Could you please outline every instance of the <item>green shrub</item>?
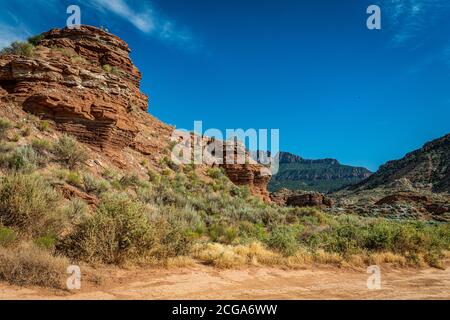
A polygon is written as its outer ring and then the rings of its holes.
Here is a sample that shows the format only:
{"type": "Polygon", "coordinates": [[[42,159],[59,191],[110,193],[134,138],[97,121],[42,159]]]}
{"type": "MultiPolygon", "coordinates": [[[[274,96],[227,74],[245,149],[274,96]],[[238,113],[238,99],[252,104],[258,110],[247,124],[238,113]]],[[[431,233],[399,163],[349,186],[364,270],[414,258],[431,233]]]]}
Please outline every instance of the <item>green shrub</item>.
{"type": "Polygon", "coordinates": [[[0,118],[0,139],[3,139],[6,134],[6,133],[12,126],[12,125],[10,121],[6,119],[0,118]]]}
{"type": "Polygon", "coordinates": [[[64,135],[58,139],[53,148],[53,150],[59,161],[67,165],[71,170],[83,164],[88,159],[88,155],[85,149],[79,145],[79,143],[74,138],[67,135],[64,135]]]}
{"type": "Polygon", "coordinates": [[[76,224],[81,222],[82,221],[88,216],[89,210],[88,205],[82,200],[78,198],[73,198],[66,206],[64,209],[64,213],[67,218],[72,222],[76,224]]]}
{"type": "Polygon", "coordinates": [[[46,250],[53,251],[55,247],[56,243],[56,236],[52,235],[45,235],[40,237],[39,237],[34,240],[34,244],[38,247],[46,250]]]}
{"type": "Polygon", "coordinates": [[[99,195],[109,190],[109,183],[105,180],[96,178],[90,174],[86,173],[83,176],[83,186],[84,190],[88,193],[94,193],[98,195],[99,195]]]}
{"type": "Polygon", "coordinates": [[[105,179],[112,180],[116,178],[117,178],[118,174],[113,169],[109,168],[105,168],[101,174],[105,179]]]}
{"type": "Polygon", "coordinates": [[[49,140],[43,139],[34,139],[31,144],[32,148],[39,154],[44,155],[46,155],[51,152],[53,147],[51,142],[49,140]]]}
{"type": "Polygon", "coordinates": [[[14,243],[17,238],[17,234],[16,233],[13,229],[5,227],[0,227],[0,246],[2,246],[4,247],[14,243]]]}
{"type": "Polygon", "coordinates": [[[297,251],[299,247],[297,240],[296,234],[296,230],[294,228],[286,226],[278,226],[271,232],[267,241],[267,245],[271,248],[278,251],[284,255],[289,256],[294,255],[297,251]]]}
{"type": "Polygon", "coordinates": [[[38,129],[43,132],[46,132],[50,130],[50,123],[48,121],[44,120],[38,123],[38,129]]]}
{"type": "Polygon", "coordinates": [[[103,68],[102,66],[104,72],[109,73],[111,72],[112,68],[109,64],[105,64],[104,66],[103,64],[103,68]]]}
{"type": "Polygon", "coordinates": [[[29,146],[22,146],[9,153],[2,156],[0,160],[0,165],[7,168],[11,170],[19,171],[30,172],[43,165],[46,163],[45,157],[41,156],[35,152],[33,148],[29,146]]]}
{"type": "Polygon", "coordinates": [[[146,255],[151,249],[155,245],[156,241],[149,224],[148,219],[144,212],[145,208],[140,203],[134,202],[124,196],[109,196],[102,202],[95,215],[89,217],[84,221],[76,226],[76,230],[57,245],[58,250],[64,253],[70,257],[87,261],[98,261],[106,263],[122,263],[127,260],[134,260],[146,255]]]}
{"type": "Polygon", "coordinates": [[[154,170],[148,169],[148,173],[147,171],[149,177],[149,181],[156,183],[160,183],[161,182],[161,178],[159,174],[157,174],[154,170]]]}
{"type": "Polygon", "coordinates": [[[120,183],[123,188],[129,187],[132,186],[139,186],[141,182],[138,175],[135,173],[131,173],[133,174],[128,174],[124,176],[120,179],[120,183]]]}
{"type": "Polygon", "coordinates": [[[117,76],[121,76],[123,73],[123,71],[118,68],[114,66],[115,67],[112,67],[110,72],[113,74],[117,76]]]}
{"type": "Polygon", "coordinates": [[[73,57],[71,58],[71,62],[74,64],[83,63],[87,63],[87,61],[84,57],[78,56],[73,57]]]}
{"type": "Polygon", "coordinates": [[[76,226],[75,230],[57,245],[57,250],[73,258],[91,262],[95,261],[118,264],[128,261],[135,261],[152,257],[165,258],[182,254],[189,252],[191,241],[183,223],[175,219],[170,219],[161,215],[157,212],[152,215],[146,215],[147,209],[143,203],[131,199],[125,195],[110,194],[105,196],[95,215],[89,216],[76,226]]]}
{"type": "Polygon", "coordinates": [[[19,55],[29,57],[33,55],[34,51],[35,48],[33,44],[27,42],[23,42],[18,41],[14,42],[10,45],[11,46],[5,48],[0,51],[0,55],[10,54],[13,55],[19,55]]]}
{"type": "Polygon", "coordinates": [[[207,171],[207,175],[212,178],[215,179],[219,179],[223,177],[224,175],[223,170],[219,168],[209,168],[207,171]]]}
{"type": "Polygon", "coordinates": [[[22,233],[36,235],[47,233],[54,224],[55,219],[54,215],[56,210],[59,198],[53,189],[37,175],[21,174],[10,174],[0,179],[0,222],[7,227],[14,227],[22,233]]]}
{"type": "Polygon", "coordinates": [[[74,171],[69,171],[65,177],[65,181],[69,184],[73,186],[81,188],[83,185],[82,179],[79,173],[74,171]]]}
{"type": "Polygon", "coordinates": [[[37,46],[44,38],[45,37],[41,34],[37,35],[36,35],[28,38],[27,41],[31,44],[35,46],[37,46]]]}

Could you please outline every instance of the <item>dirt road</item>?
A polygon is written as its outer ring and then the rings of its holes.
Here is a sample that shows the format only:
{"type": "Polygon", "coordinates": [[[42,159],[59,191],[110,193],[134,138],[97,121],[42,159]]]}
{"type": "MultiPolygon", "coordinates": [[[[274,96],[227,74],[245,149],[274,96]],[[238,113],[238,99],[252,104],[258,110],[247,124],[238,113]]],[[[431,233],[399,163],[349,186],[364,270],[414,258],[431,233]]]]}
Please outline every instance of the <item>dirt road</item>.
{"type": "Polygon", "coordinates": [[[445,270],[431,269],[395,269],[387,267],[381,267],[381,290],[367,290],[367,269],[356,269],[329,267],[310,267],[300,270],[285,270],[263,267],[255,267],[237,270],[220,270],[204,266],[196,266],[190,268],[167,270],[126,270],[114,269],[100,271],[105,279],[99,284],[94,284],[88,276],[82,278],[82,286],[81,290],[71,292],[38,288],[22,288],[0,283],[0,299],[450,299],[450,267],[445,270]]]}

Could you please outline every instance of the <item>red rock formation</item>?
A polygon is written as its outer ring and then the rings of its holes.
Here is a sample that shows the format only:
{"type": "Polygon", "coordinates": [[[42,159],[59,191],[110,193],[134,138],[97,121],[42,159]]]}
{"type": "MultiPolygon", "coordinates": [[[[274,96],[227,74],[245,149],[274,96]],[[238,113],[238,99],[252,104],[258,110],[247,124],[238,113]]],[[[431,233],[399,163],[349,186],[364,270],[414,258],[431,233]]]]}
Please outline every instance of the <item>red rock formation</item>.
{"type": "Polygon", "coordinates": [[[399,192],[385,197],[376,202],[375,205],[394,204],[394,203],[403,202],[427,203],[431,202],[431,199],[425,195],[421,195],[412,193],[405,193],[399,192]]]}
{"type": "Polygon", "coordinates": [[[387,196],[374,203],[378,206],[385,205],[392,205],[402,203],[412,204],[418,207],[418,209],[422,211],[426,211],[432,214],[438,216],[450,212],[450,206],[449,199],[443,196],[441,200],[434,199],[430,196],[418,194],[411,192],[400,192],[387,196]]]}
{"type": "Polygon", "coordinates": [[[277,204],[281,206],[306,207],[320,207],[322,208],[327,207],[331,207],[334,205],[334,201],[320,193],[316,192],[296,191],[291,190],[287,189],[280,189],[279,191],[275,192],[270,195],[272,201],[277,204]]]}
{"type": "MultiPolygon", "coordinates": [[[[0,56],[0,102],[11,102],[22,107],[26,111],[42,118],[54,121],[57,129],[72,135],[83,142],[113,158],[119,164],[127,163],[123,159],[123,148],[132,148],[140,153],[150,157],[156,163],[169,144],[174,128],[159,121],[147,113],[148,99],[139,89],[141,74],[129,58],[130,50],[125,42],[119,38],[98,28],[83,25],[80,29],[54,29],[44,34],[32,57],[20,57],[13,55],[0,56]]],[[[229,164],[223,165],[232,182],[241,185],[248,185],[251,191],[265,200],[270,201],[267,186],[270,179],[270,170],[254,163],[247,165],[229,164]]]]}
{"type": "Polygon", "coordinates": [[[240,165],[238,164],[224,164],[223,167],[227,175],[232,182],[237,185],[244,185],[249,186],[250,190],[253,194],[257,195],[266,202],[270,202],[270,196],[267,190],[267,186],[270,180],[271,176],[270,169],[262,167],[261,165],[255,164],[240,165]]]}
{"type": "Polygon", "coordinates": [[[131,145],[139,130],[129,114],[134,108],[147,109],[147,97],[139,91],[140,72],[133,65],[128,55],[129,49],[125,42],[116,37],[97,28],[83,26],[80,30],[55,29],[43,34],[44,39],[40,43],[34,56],[29,58],[13,56],[2,57],[0,61],[0,86],[9,93],[7,98],[23,106],[24,110],[44,118],[54,120],[59,130],[75,135],[81,141],[105,151],[115,151],[131,145]]]}

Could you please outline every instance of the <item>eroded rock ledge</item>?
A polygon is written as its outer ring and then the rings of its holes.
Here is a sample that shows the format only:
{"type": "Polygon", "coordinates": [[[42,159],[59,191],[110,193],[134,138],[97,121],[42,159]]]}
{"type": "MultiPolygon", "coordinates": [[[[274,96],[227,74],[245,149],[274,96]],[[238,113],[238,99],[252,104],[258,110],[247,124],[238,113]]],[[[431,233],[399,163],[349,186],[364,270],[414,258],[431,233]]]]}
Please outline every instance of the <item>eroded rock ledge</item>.
{"type": "MultiPolygon", "coordinates": [[[[83,25],[80,29],[54,29],[44,33],[32,56],[26,57],[11,55],[0,56],[0,104],[12,103],[41,118],[54,121],[58,130],[74,136],[80,141],[109,156],[126,166],[126,160],[122,160],[125,148],[131,148],[152,159],[157,163],[158,158],[167,150],[174,128],[159,121],[147,113],[148,107],[148,97],[140,91],[141,74],[129,57],[130,49],[123,40],[99,28],[83,25]]],[[[253,193],[270,202],[267,186],[270,178],[259,164],[241,165],[225,164],[224,168],[231,181],[239,185],[248,185],[253,193]]]]}
{"type": "Polygon", "coordinates": [[[59,130],[70,133],[82,141],[103,150],[116,150],[132,145],[138,129],[130,117],[130,113],[134,108],[147,109],[147,98],[139,89],[140,73],[130,60],[128,46],[120,39],[97,28],[84,26],[80,30],[55,29],[43,34],[43,38],[32,57],[3,56],[0,60],[0,85],[8,94],[8,99],[22,105],[23,109],[42,118],[54,120],[59,130]]]}

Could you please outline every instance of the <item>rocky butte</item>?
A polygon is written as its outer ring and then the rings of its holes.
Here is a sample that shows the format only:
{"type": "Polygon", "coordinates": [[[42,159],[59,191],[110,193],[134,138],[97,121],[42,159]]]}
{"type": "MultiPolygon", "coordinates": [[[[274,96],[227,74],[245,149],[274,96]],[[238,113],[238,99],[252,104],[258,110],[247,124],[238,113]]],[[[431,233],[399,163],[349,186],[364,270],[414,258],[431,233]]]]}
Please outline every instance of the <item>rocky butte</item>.
{"type": "MultiPolygon", "coordinates": [[[[55,29],[43,33],[31,57],[12,55],[0,56],[0,107],[3,113],[18,113],[17,106],[26,112],[51,121],[58,131],[72,135],[95,150],[110,157],[120,167],[133,169],[133,151],[143,155],[156,167],[171,144],[171,136],[174,128],[152,117],[148,112],[148,97],[140,91],[141,74],[129,57],[130,49],[123,40],[99,28],[88,26],[82,26],[78,29],[55,29]]],[[[232,182],[239,185],[247,185],[252,192],[265,200],[270,201],[267,186],[270,179],[270,173],[258,164],[237,165],[224,163],[222,166],[232,182]]]]}

